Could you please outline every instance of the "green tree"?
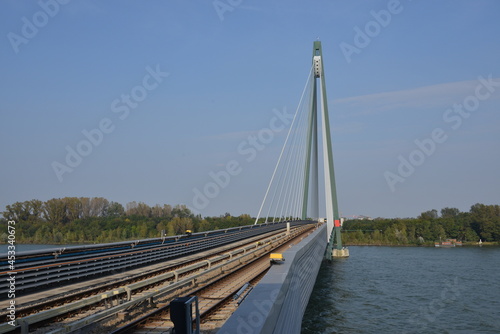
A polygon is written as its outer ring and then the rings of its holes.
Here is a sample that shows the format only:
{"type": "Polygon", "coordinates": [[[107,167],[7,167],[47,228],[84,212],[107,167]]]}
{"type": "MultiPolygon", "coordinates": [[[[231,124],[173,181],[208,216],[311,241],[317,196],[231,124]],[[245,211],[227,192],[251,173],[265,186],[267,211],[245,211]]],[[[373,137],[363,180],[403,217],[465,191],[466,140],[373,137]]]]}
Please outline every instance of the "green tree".
{"type": "Polygon", "coordinates": [[[126,215],[130,216],[133,215],[137,215],[137,202],[133,201],[126,204],[126,215]]]}
{"type": "Polygon", "coordinates": [[[197,231],[200,232],[206,231],[210,230],[210,225],[208,221],[204,219],[200,221],[198,225],[197,231]]]}
{"type": "Polygon", "coordinates": [[[61,224],[67,222],[66,206],[64,201],[60,199],[54,199],[49,200],[44,203],[43,210],[43,214],[45,219],[49,222],[53,224],[61,224]]]}
{"type": "Polygon", "coordinates": [[[451,208],[448,207],[441,209],[441,217],[444,218],[453,218],[457,217],[460,213],[460,210],[456,208],[451,208]]]}
{"type": "Polygon", "coordinates": [[[471,227],[478,233],[480,237],[487,241],[500,241],[500,205],[486,205],[478,203],[472,206],[470,211],[471,219],[471,227]]]}
{"type": "Polygon", "coordinates": [[[421,213],[419,217],[421,219],[429,220],[436,219],[438,216],[437,210],[433,209],[432,210],[426,211],[421,213]]]}
{"type": "Polygon", "coordinates": [[[112,201],[109,205],[107,212],[107,216],[110,217],[120,217],[126,214],[123,206],[119,203],[115,202],[112,201]]]}
{"type": "Polygon", "coordinates": [[[170,223],[171,223],[174,235],[184,234],[186,230],[192,230],[193,228],[193,223],[191,218],[186,218],[174,217],[170,223]]]}
{"type": "Polygon", "coordinates": [[[465,241],[472,242],[479,241],[479,237],[476,232],[472,229],[471,228],[467,228],[465,231],[464,237],[465,241]]]}
{"type": "Polygon", "coordinates": [[[140,202],[139,202],[136,208],[136,214],[143,217],[150,217],[151,215],[151,209],[146,203],[140,202]]]}
{"type": "Polygon", "coordinates": [[[373,231],[372,235],[372,239],[374,243],[378,243],[377,244],[382,242],[382,235],[379,230],[374,230],[376,231],[373,231]]]}
{"type": "Polygon", "coordinates": [[[174,217],[183,218],[192,218],[192,216],[193,216],[191,212],[187,207],[186,205],[176,205],[172,210],[172,214],[174,217]]]}
{"type": "Polygon", "coordinates": [[[64,204],[66,211],[66,216],[69,221],[72,221],[78,219],[82,217],[82,204],[79,198],[73,197],[66,197],[61,200],[64,204]]]}

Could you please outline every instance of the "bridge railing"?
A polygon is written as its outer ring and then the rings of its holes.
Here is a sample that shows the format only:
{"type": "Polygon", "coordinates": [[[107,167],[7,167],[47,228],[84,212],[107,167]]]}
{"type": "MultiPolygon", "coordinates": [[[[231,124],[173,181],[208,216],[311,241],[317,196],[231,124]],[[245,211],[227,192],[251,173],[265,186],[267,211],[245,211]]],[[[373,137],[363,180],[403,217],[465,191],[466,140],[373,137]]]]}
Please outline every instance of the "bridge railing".
{"type": "Polygon", "coordinates": [[[311,292],[315,283],[318,271],[324,256],[327,240],[326,236],[327,232],[326,224],[323,224],[299,243],[283,253],[285,260],[282,264],[272,266],[269,271],[247,297],[239,307],[220,329],[217,334],[235,334],[252,333],[271,334],[284,333],[289,334],[300,333],[302,318],[308,303],[311,292]]]}

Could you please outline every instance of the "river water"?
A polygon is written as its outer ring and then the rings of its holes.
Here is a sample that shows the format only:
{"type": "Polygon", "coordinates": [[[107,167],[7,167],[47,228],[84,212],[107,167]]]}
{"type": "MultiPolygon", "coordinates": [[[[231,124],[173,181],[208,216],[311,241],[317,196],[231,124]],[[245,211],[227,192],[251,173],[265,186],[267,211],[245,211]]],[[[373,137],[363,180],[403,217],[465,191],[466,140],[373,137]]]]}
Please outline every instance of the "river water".
{"type": "Polygon", "coordinates": [[[500,247],[462,247],[450,248],[351,246],[350,257],[323,263],[302,322],[302,334],[329,333],[500,333],[500,247]]]}

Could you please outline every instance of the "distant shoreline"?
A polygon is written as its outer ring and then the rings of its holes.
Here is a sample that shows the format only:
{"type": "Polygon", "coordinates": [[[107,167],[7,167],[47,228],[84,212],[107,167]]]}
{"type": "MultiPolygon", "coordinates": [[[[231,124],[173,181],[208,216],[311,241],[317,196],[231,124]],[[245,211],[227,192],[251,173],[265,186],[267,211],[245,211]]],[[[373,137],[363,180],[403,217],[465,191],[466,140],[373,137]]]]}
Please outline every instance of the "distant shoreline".
{"type": "MultiPolygon", "coordinates": [[[[344,246],[376,246],[399,247],[435,247],[434,244],[419,244],[421,245],[413,244],[394,244],[386,243],[388,244],[380,243],[343,243],[344,246]]],[[[473,247],[494,246],[500,246],[500,243],[494,242],[483,242],[481,245],[476,242],[474,243],[465,243],[464,242],[462,246],[456,246],[456,248],[463,247],[473,247]]],[[[442,248],[454,248],[452,247],[439,247],[442,248]]]]}

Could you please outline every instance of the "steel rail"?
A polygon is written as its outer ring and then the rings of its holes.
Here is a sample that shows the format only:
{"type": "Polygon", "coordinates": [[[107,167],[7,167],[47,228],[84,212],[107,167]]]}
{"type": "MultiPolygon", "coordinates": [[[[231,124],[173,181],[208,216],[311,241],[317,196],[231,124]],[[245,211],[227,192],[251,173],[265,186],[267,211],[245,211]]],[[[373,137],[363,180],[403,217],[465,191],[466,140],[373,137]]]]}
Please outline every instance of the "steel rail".
{"type": "MultiPolygon", "coordinates": [[[[309,233],[313,226],[299,232],[287,240],[285,244],[281,244],[270,248],[258,257],[254,258],[250,261],[225,274],[220,276],[215,280],[206,285],[189,292],[189,295],[195,295],[199,297],[200,316],[202,321],[227,303],[231,301],[233,295],[248,281],[252,281],[253,284],[257,283],[256,278],[260,276],[259,280],[269,268],[269,263],[268,259],[262,257],[277,249],[287,248],[289,243],[296,241],[296,239],[301,238],[304,233],[309,233]],[[207,290],[217,285],[223,286],[227,290],[224,296],[207,307],[203,305],[203,296],[200,300],[201,295],[207,290]],[[241,284],[234,284],[235,278],[240,276],[245,270],[248,272],[254,271],[246,277],[241,284]],[[262,263],[268,264],[264,267],[262,263]],[[256,271],[254,270],[262,266],[256,271]]],[[[111,334],[115,334],[134,333],[135,329],[140,326],[138,330],[142,333],[147,323],[150,319],[159,317],[163,319],[168,318],[169,312],[169,305],[168,303],[111,332],[111,334]]],[[[170,328],[161,327],[161,331],[167,332],[170,328]]],[[[53,332],[55,334],[61,332],[53,332]]]]}
{"type": "MultiPolygon", "coordinates": [[[[60,294],[53,295],[49,297],[38,297],[36,293],[33,297],[37,301],[36,303],[24,302],[23,299],[27,299],[30,295],[23,297],[21,301],[17,300],[17,317],[22,317],[32,313],[39,312],[41,308],[49,307],[51,304],[60,303],[64,301],[78,298],[87,297],[92,293],[104,292],[106,287],[109,289],[123,285],[133,283],[139,280],[147,278],[180,268],[199,261],[207,261],[208,258],[225,253],[231,254],[233,250],[238,249],[266,237],[276,233],[277,232],[273,231],[246,239],[246,244],[241,241],[237,241],[238,245],[234,243],[227,245],[218,247],[208,251],[204,252],[205,256],[201,257],[194,255],[188,257],[184,257],[177,260],[170,260],[165,267],[156,265],[145,268],[146,271],[131,276],[127,275],[126,277],[121,279],[117,278],[110,282],[108,281],[104,284],[98,284],[94,283],[90,286],[85,288],[79,287],[75,289],[64,292],[64,295],[60,294]]],[[[0,317],[8,314],[2,306],[2,313],[0,313],[0,317]]]]}
{"type": "MultiPolygon", "coordinates": [[[[176,245],[171,245],[140,250],[123,252],[118,254],[114,254],[70,261],[58,262],[54,263],[52,259],[50,264],[42,264],[32,267],[16,269],[16,294],[22,295],[26,291],[35,288],[39,289],[42,285],[49,286],[65,284],[69,284],[85,277],[99,275],[115,271],[121,271],[144,265],[162,261],[188,254],[192,254],[203,249],[213,248],[219,246],[235,241],[282,228],[283,224],[269,224],[261,228],[249,228],[242,231],[238,230],[233,233],[219,235],[180,243],[176,245]]],[[[0,279],[6,279],[11,271],[0,272],[0,279]]],[[[0,289],[0,298],[5,297],[7,289],[0,289]]],[[[293,225],[298,225],[298,222],[294,222],[293,225]]]]}
{"type": "MultiPolygon", "coordinates": [[[[249,256],[254,257],[257,251],[268,248],[273,243],[286,237],[286,232],[282,232],[277,236],[273,236],[264,240],[262,245],[256,246],[252,246],[253,250],[249,251],[244,251],[242,255],[237,257],[233,257],[226,262],[189,276],[161,288],[156,288],[151,292],[144,293],[119,305],[110,308],[66,325],[58,326],[58,329],[48,332],[49,334],[66,333],[78,330],[107,318],[115,314],[134,307],[139,304],[171,294],[180,288],[196,286],[196,280],[207,274],[216,273],[220,274],[214,279],[219,279],[225,267],[232,265],[241,265],[242,257],[249,256]]],[[[95,303],[119,294],[126,293],[126,288],[121,288],[124,290],[118,289],[99,296],[94,296],[91,301],[95,303]]],[[[24,321],[30,324],[42,321],[39,315],[35,315],[24,318],[24,321]]],[[[46,315],[43,315],[44,318],[48,316],[55,317],[57,312],[53,310],[48,310],[46,315]]],[[[139,284],[129,288],[129,290],[135,290],[141,288],[144,282],[138,282],[139,284]]],[[[76,310],[76,305],[71,307],[71,311],[76,310]]],[[[68,307],[65,307],[63,311],[69,311],[68,307]]],[[[87,306],[87,301],[81,301],[87,306]]],[[[297,230],[293,232],[299,233],[297,230]]]]}
{"type": "MultiPolygon", "coordinates": [[[[67,313],[92,304],[98,303],[117,295],[128,295],[129,300],[132,291],[138,291],[145,288],[148,284],[145,280],[128,285],[127,287],[115,289],[111,291],[87,298],[79,302],[73,303],[69,305],[65,305],[59,308],[41,312],[37,314],[19,319],[17,324],[24,328],[28,328],[30,324],[36,323],[56,316],[60,316],[60,312],[67,313]]],[[[149,285],[158,283],[164,280],[174,278],[174,282],[167,287],[168,291],[181,287],[184,284],[188,284],[198,276],[189,277],[187,283],[185,280],[179,281],[179,276],[192,270],[199,270],[205,268],[201,274],[203,275],[212,270],[221,266],[213,266],[217,261],[228,260],[223,265],[227,265],[227,263],[237,261],[241,256],[245,256],[250,253],[254,252],[255,250],[248,252],[252,249],[257,246],[251,245],[242,248],[235,251],[227,252],[223,255],[219,255],[219,259],[206,260],[200,261],[204,263],[189,267],[189,269],[177,270],[155,277],[149,281],[149,285]],[[239,257],[235,257],[238,253],[244,253],[239,257]]],[[[4,324],[0,326],[0,333],[7,329],[4,324]]],[[[266,242],[272,242],[276,237],[266,238],[266,242]]],[[[130,300],[133,304],[138,302],[130,300]]],[[[139,302],[143,300],[142,298],[139,302]]]]}

